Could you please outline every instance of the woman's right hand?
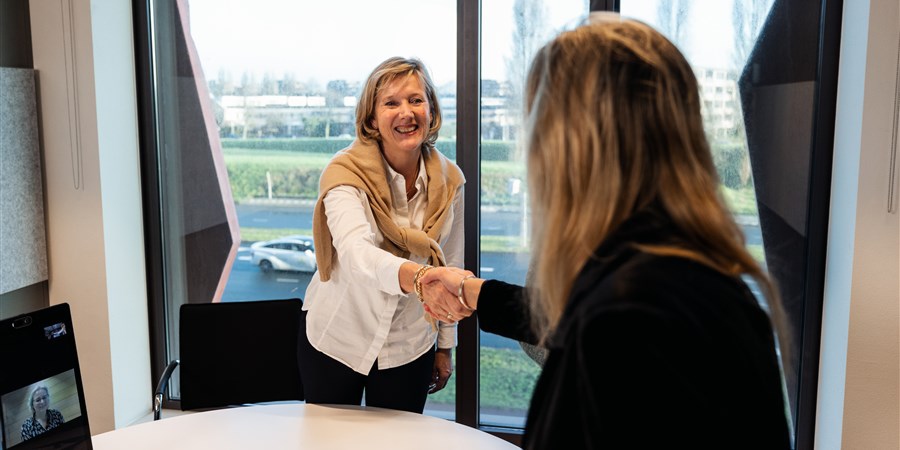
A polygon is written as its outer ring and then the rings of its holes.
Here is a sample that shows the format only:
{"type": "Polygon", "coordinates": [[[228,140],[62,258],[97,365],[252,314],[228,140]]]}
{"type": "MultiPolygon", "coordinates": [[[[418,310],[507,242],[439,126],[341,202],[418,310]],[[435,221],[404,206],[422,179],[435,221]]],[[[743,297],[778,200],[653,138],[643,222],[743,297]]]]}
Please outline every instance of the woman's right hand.
{"type": "Polygon", "coordinates": [[[464,300],[471,309],[467,309],[459,300],[458,295],[460,284],[465,277],[473,277],[473,273],[467,270],[451,267],[436,267],[427,271],[420,279],[426,311],[437,320],[448,323],[454,323],[471,315],[476,308],[477,302],[477,295],[480,290],[480,286],[483,280],[476,278],[470,278],[466,280],[465,285],[464,300]]]}

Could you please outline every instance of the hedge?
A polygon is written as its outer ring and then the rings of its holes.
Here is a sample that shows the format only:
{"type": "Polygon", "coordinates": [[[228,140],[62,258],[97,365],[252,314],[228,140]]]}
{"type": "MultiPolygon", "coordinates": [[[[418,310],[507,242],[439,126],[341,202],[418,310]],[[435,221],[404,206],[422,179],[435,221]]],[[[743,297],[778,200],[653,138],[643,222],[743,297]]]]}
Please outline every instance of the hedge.
{"type": "MultiPolygon", "coordinates": [[[[222,140],[225,147],[223,151],[233,196],[237,202],[255,198],[266,198],[268,194],[267,172],[271,181],[273,198],[316,199],[320,174],[332,155],[325,149],[342,147],[350,142],[346,139],[236,139],[222,140]],[[247,147],[236,147],[237,142],[247,147]],[[317,151],[304,151],[300,149],[312,149],[317,151]]],[[[525,166],[521,162],[504,160],[484,160],[481,166],[481,202],[486,205],[503,206],[520,206],[523,202],[522,193],[526,188],[525,166]],[[510,189],[510,183],[513,178],[521,181],[519,193],[513,194],[510,189]]],[[[723,191],[733,211],[738,214],[756,214],[756,203],[751,180],[743,181],[741,169],[747,161],[739,146],[715,146],[713,151],[716,164],[723,179],[723,191]]],[[[492,149],[494,155],[512,152],[516,148],[513,144],[487,141],[483,143],[484,148],[492,149]]],[[[445,145],[455,153],[455,141],[439,141],[439,146],[445,145]]]]}
{"type": "MultiPolygon", "coordinates": [[[[295,152],[332,154],[348,146],[354,140],[350,138],[281,138],[251,139],[221,138],[223,149],[238,148],[256,150],[277,150],[295,152]]],[[[482,141],[482,161],[509,161],[515,154],[516,146],[514,142],[506,141],[482,141]]],[[[440,139],[435,143],[438,150],[451,159],[456,159],[456,140],[440,139]]]]}

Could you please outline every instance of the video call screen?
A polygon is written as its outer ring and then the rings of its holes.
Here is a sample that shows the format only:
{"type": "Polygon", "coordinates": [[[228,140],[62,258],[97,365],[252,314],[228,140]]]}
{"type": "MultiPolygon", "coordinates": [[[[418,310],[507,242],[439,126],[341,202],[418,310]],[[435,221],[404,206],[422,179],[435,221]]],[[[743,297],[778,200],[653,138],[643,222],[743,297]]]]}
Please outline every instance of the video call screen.
{"type": "Polygon", "coordinates": [[[4,361],[0,374],[0,449],[26,450],[31,449],[92,449],[73,331],[67,304],[60,304],[29,314],[0,321],[0,361],[4,361]]]}
{"type": "Polygon", "coordinates": [[[18,444],[40,436],[45,433],[51,433],[65,423],[80,418],[82,414],[74,370],[70,370],[36,382],[0,396],[0,403],[2,403],[2,417],[5,448],[16,448],[18,444]],[[47,418],[37,419],[38,412],[42,412],[47,418]]]}

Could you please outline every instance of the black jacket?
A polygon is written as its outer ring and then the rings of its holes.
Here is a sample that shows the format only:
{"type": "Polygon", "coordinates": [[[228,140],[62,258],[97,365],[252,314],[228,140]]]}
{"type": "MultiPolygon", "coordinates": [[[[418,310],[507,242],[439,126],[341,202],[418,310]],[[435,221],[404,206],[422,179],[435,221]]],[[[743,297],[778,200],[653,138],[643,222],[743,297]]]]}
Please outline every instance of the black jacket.
{"type": "MultiPolygon", "coordinates": [[[[598,248],[576,279],[565,313],[547,345],[550,352],[534,391],[526,424],[524,446],[529,449],[624,448],[719,448],[786,449],[791,447],[778,362],[770,320],[744,282],[684,258],[655,256],[634,250],[633,243],[675,243],[679,239],[671,222],[659,213],[640,213],[625,223],[598,248]]],[[[483,330],[534,344],[521,287],[491,280],[483,283],[478,303],[478,318],[483,330]]]]}

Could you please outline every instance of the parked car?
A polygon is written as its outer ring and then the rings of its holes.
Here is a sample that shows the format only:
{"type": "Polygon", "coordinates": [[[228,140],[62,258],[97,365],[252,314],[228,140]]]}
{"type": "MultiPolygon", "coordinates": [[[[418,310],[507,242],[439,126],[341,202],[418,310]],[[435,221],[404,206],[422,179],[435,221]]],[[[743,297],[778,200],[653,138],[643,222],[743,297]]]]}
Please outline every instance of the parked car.
{"type": "Polygon", "coordinates": [[[251,260],[253,264],[258,266],[263,272],[269,272],[273,270],[312,272],[316,270],[316,259],[312,237],[297,235],[293,236],[287,236],[273,240],[257,242],[251,245],[250,250],[251,260]]]}

